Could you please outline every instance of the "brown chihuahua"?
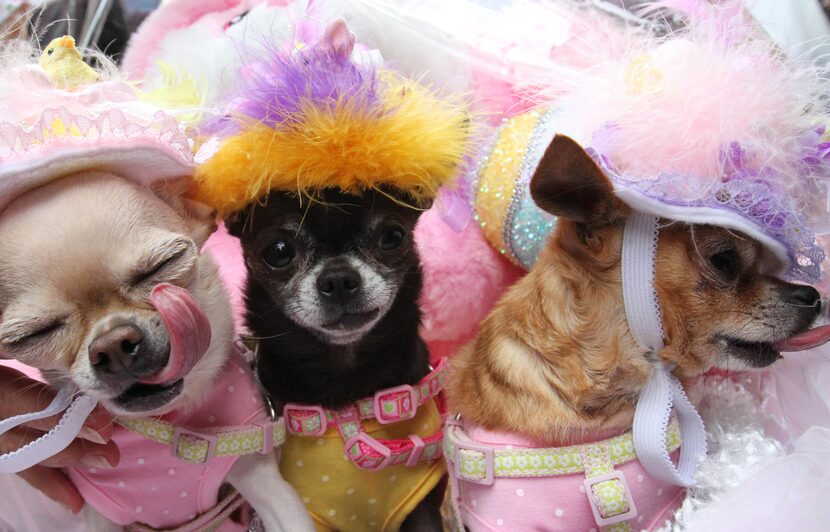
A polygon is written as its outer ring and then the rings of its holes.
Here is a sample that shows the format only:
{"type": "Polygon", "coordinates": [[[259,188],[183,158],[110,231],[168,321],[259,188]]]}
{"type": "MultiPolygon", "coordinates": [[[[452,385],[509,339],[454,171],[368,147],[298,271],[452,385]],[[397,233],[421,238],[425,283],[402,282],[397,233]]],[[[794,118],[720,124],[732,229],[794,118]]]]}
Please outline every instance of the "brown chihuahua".
{"type": "MultiPolygon", "coordinates": [[[[583,149],[568,137],[555,136],[530,182],[533,199],[542,209],[559,217],[558,226],[531,272],[508,291],[481,325],[477,338],[455,358],[450,390],[453,411],[483,427],[520,433],[553,443],[590,429],[630,429],[635,401],[650,372],[650,365],[629,331],[622,300],[620,264],[623,227],[630,208],[615,196],[612,184],[583,149]],[[535,413],[532,417],[515,417],[516,410],[535,413]]],[[[666,222],[660,232],[656,268],[656,287],[662,309],[665,346],[658,355],[665,361],[676,365],[675,374],[682,379],[695,376],[716,365],[763,368],[779,358],[778,343],[808,328],[817,316],[819,293],[812,287],[787,283],[761,273],[761,244],[725,228],[666,222]]]]}
{"type": "MultiPolygon", "coordinates": [[[[529,274],[512,287],[482,323],[477,336],[454,360],[448,391],[451,411],[460,414],[461,421],[448,428],[446,453],[454,484],[454,507],[468,530],[569,530],[618,525],[644,529],[659,528],[685,497],[683,488],[651,475],[635,453],[631,432],[636,404],[653,371],[646,349],[638,345],[628,325],[623,298],[621,264],[623,232],[631,209],[616,196],[612,184],[586,152],[569,137],[556,136],[537,167],[529,188],[537,206],[558,217],[557,227],[529,274]]],[[[776,360],[783,342],[808,329],[818,314],[819,293],[812,287],[787,283],[766,273],[762,244],[725,228],[660,220],[654,283],[662,314],[664,346],[656,355],[682,382],[717,365],[763,368],[776,360]]],[[[677,462],[680,434],[674,422],[665,431],[665,448],[677,462]]]]}

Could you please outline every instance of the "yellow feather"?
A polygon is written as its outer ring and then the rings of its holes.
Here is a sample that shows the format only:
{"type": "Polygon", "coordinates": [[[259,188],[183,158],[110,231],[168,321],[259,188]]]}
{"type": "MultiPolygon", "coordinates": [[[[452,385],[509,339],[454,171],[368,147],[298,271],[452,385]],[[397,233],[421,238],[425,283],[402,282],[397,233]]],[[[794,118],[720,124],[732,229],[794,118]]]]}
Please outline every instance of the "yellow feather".
{"type": "Polygon", "coordinates": [[[204,91],[201,84],[183,68],[179,68],[161,61],[156,62],[162,74],[161,85],[153,90],[139,92],[139,99],[166,109],[192,109],[197,110],[192,113],[177,117],[184,122],[193,122],[200,119],[202,113],[197,111],[205,105],[204,91]]]}
{"type": "Polygon", "coordinates": [[[262,124],[254,124],[238,135],[226,139],[212,158],[197,169],[193,193],[196,199],[217,209],[223,217],[259,200],[273,190],[313,195],[324,188],[337,188],[346,193],[359,194],[366,190],[392,187],[406,194],[419,206],[433,199],[439,188],[452,180],[469,146],[470,122],[466,109],[457,101],[441,101],[424,88],[403,79],[389,85],[383,97],[383,112],[370,115],[351,100],[337,102],[330,106],[318,106],[308,101],[298,116],[289,116],[277,130],[262,124]]]}

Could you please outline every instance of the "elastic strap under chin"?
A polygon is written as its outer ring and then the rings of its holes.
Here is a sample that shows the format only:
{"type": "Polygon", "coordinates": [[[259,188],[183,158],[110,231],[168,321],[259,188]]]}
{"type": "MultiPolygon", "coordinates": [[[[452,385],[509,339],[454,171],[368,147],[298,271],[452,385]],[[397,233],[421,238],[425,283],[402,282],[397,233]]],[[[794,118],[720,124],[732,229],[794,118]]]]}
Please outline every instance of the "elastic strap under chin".
{"type": "Polygon", "coordinates": [[[633,428],[633,441],[638,460],[653,477],[668,483],[685,487],[694,486],[694,475],[697,465],[706,455],[706,435],[702,420],[682,389],[682,385],[659,358],[657,353],[664,347],[661,311],[654,283],[658,232],[658,217],[634,210],[627,220],[623,236],[622,257],[622,281],[624,305],[629,328],[636,342],[645,350],[654,370],[641,392],[635,409],[633,428]],[[673,409],[677,414],[683,441],[677,466],[673,463],[666,448],[667,432],[673,409]]]}

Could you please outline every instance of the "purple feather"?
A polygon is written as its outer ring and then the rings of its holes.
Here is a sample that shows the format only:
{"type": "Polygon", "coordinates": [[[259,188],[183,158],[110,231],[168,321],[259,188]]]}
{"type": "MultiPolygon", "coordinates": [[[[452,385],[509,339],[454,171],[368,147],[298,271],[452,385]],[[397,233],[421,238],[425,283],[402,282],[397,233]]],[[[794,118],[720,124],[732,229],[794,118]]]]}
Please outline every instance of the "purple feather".
{"type": "Polygon", "coordinates": [[[310,103],[318,107],[333,107],[339,102],[349,101],[352,107],[364,109],[368,113],[380,111],[377,75],[375,66],[358,64],[330,49],[322,42],[304,51],[289,53],[278,50],[268,50],[263,60],[248,64],[240,70],[241,84],[236,96],[229,104],[229,115],[207,126],[208,132],[223,134],[237,134],[241,126],[252,121],[274,128],[297,119],[304,106],[310,103]]]}
{"type": "Polygon", "coordinates": [[[802,164],[804,165],[806,173],[819,173],[824,176],[828,176],[828,166],[830,166],[830,143],[822,140],[826,130],[825,127],[821,126],[808,133],[803,140],[803,153],[802,164]]]}

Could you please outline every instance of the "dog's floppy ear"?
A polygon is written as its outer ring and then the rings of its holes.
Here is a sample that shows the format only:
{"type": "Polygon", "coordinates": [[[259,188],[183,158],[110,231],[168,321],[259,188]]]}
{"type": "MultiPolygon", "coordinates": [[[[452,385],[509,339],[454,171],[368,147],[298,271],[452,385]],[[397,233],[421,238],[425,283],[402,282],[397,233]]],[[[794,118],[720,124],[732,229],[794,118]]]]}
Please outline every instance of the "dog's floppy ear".
{"type": "Polygon", "coordinates": [[[628,213],[628,207],[615,196],[612,184],[592,159],[578,143],[566,136],[556,135],[550,143],[537,167],[530,184],[531,195],[536,204],[542,209],[559,217],[570,219],[588,227],[599,227],[612,224],[626,217],[628,213]]]}

